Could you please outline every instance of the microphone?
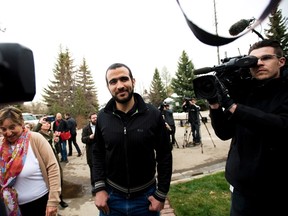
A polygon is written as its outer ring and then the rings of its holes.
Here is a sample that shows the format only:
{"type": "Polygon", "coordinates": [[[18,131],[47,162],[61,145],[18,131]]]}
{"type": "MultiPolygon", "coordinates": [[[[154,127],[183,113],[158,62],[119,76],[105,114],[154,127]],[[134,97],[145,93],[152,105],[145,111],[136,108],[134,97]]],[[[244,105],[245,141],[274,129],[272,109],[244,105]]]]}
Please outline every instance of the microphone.
{"type": "Polygon", "coordinates": [[[239,34],[245,30],[250,24],[252,22],[256,19],[254,18],[250,19],[242,19],[231,26],[229,30],[230,35],[235,36],[239,34]]]}
{"type": "Polygon", "coordinates": [[[204,74],[214,71],[214,68],[210,67],[205,67],[203,68],[202,68],[194,70],[193,74],[196,75],[204,74]]]}

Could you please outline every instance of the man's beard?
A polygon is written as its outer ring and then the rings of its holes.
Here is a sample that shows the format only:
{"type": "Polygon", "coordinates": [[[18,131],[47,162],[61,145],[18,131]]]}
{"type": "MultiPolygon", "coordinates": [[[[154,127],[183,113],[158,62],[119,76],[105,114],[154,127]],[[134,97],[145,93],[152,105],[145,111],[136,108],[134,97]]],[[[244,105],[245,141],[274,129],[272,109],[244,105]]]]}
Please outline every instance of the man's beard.
{"type": "Polygon", "coordinates": [[[123,104],[124,104],[130,101],[133,95],[134,91],[132,88],[131,92],[128,92],[128,97],[123,99],[119,99],[117,96],[113,96],[113,99],[117,102],[123,104]]]}

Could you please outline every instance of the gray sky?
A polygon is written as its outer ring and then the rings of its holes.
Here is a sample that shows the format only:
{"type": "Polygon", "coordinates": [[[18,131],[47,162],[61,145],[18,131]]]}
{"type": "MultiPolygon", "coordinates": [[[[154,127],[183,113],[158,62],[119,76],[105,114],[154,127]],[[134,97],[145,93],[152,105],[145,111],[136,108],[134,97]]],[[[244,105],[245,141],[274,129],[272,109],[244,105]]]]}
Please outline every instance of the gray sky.
{"type": "MultiPolygon", "coordinates": [[[[0,28],[6,28],[6,32],[0,32],[0,42],[16,42],[28,47],[33,51],[35,63],[37,92],[34,101],[40,101],[43,88],[50,84],[49,79],[54,79],[52,71],[56,63],[60,45],[70,50],[74,63],[78,66],[85,57],[93,76],[98,93],[98,98],[101,105],[110,99],[110,94],[106,87],[105,80],[105,71],[110,64],[117,62],[125,63],[131,68],[136,80],[136,91],[141,93],[145,87],[148,91],[156,67],[161,72],[165,66],[173,77],[177,69],[177,64],[183,50],[185,50],[196,68],[218,66],[217,48],[203,44],[193,34],[189,28],[179,7],[176,0],[63,0],[52,0],[48,1],[40,0],[0,0],[1,11],[0,16],[0,28]]],[[[230,37],[228,30],[232,24],[242,19],[259,18],[269,0],[215,0],[218,25],[218,35],[230,37]]],[[[215,33],[215,19],[213,0],[180,0],[182,7],[192,21],[209,32],[215,33]]],[[[250,32],[230,44],[219,47],[220,58],[230,57],[246,54],[250,44],[259,40],[256,34],[250,32]]],[[[284,16],[288,17],[288,0],[282,0],[280,7],[284,16]]],[[[265,22],[255,28],[264,36],[265,22]]]]}

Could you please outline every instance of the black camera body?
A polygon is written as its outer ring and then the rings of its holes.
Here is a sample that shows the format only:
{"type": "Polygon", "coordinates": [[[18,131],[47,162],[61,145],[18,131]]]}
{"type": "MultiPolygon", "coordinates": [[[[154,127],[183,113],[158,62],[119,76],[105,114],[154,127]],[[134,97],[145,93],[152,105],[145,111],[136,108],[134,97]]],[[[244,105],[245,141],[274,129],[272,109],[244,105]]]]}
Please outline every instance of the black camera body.
{"type": "Polygon", "coordinates": [[[211,99],[216,97],[217,93],[216,82],[217,84],[217,79],[227,87],[227,88],[232,87],[237,85],[240,80],[246,79],[250,79],[252,78],[250,74],[249,68],[257,65],[258,58],[254,56],[237,56],[235,57],[222,59],[221,61],[223,64],[217,66],[211,67],[202,68],[194,71],[194,74],[197,75],[193,82],[194,87],[194,91],[196,98],[201,99],[211,99]],[[211,72],[215,72],[212,74],[206,74],[211,72]]]}
{"type": "Polygon", "coordinates": [[[5,104],[13,102],[19,102],[32,101],[34,97],[36,92],[35,75],[33,52],[29,49],[19,44],[15,43],[0,43],[0,103],[5,104]]]}
{"type": "Polygon", "coordinates": [[[190,107],[190,104],[191,98],[186,98],[188,97],[184,98],[185,102],[185,106],[188,107],[190,107]]]}

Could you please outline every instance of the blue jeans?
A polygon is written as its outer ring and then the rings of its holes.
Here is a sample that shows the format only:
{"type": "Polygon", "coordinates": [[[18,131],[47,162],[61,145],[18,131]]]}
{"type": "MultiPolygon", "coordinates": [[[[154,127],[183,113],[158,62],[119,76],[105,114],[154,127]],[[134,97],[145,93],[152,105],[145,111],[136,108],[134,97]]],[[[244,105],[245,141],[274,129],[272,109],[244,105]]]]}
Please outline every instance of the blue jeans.
{"type": "Polygon", "coordinates": [[[67,161],[67,150],[66,146],[67,144],[65,139],[64,141],[62,140],[60,141],[61,147],[61,161],[67,161]]]}
{"type": "Polygon", "coordinates": [[[110,187],[108,185],[108,187],[107,191],[109,195],[108,204],[110,210],[110,214],[108,215],[104,214],[101,210],[99,216],[159,216],[161,212],[149,211],[150,200],[149,202],[148,198],[149,196],[153,194],[156,189],[156,187],[154,186],[150,188],[142,194],[138,196],[131,198],[127,198],[126,196],[115,191],[110,187]]]}

